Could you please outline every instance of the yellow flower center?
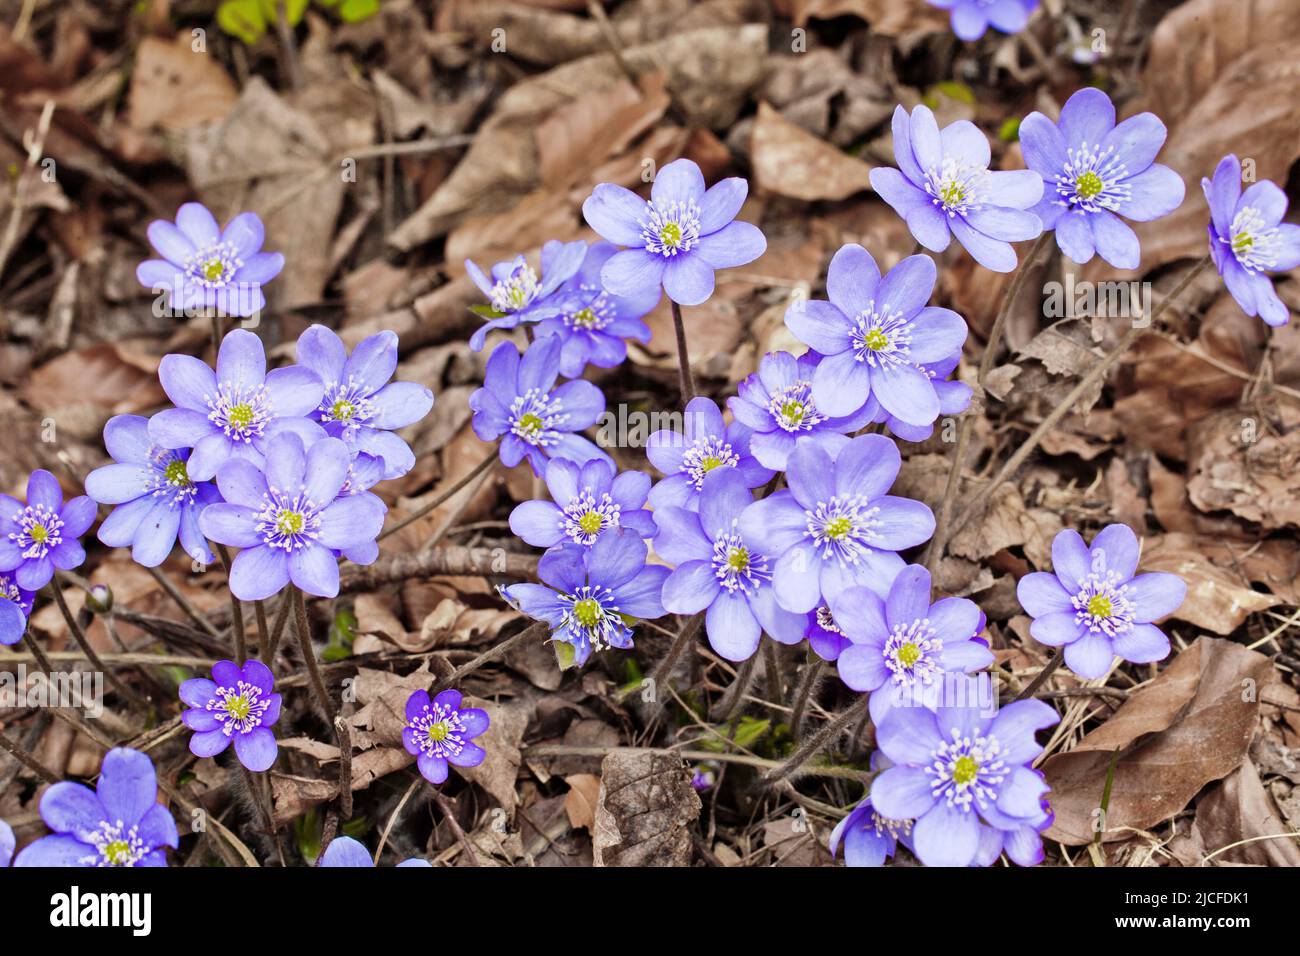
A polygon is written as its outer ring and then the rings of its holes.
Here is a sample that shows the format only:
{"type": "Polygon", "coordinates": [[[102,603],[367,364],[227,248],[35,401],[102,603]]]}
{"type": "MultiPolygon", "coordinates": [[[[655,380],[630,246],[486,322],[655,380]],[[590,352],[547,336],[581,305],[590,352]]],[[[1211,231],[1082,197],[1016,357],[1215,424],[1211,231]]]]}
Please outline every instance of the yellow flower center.
{"type": "Polygon", "coordinates": [[[527,436],[534,436],[542,429],[544,422],[538,415],[530,412],[525,414],[519,419],[518,424],[519,429],[527,436]]]}
{"type": "Polygon", "coordinates": [[[581,626],[587,629],[593,629],[599,621],[601,610],[600,605],[596,600],[588,598],[576,602],[574,606],[574,615],[581,626]]]}
{"type": "Polygon", "coordinates": [[[49,537],[49,532],[42,524],[33,524],[27,534],[35,544],[45,544],[49,537]]]}
{"type": "Polygon", "coordinates": [[[598,321],[598,317],[594,311],[590,308],[585,308],[572,315],[571,320],[573,326],[577,327],[590,328],[596,325],[598,321]]]}
{"type": "Polygon", "coordinates": [[[1103,192],[1105,185],[1095,171],[1088,171],[1077,178],[1075,186],[1076,194],[1083,199],[1088,200],[1093,198],[1103,192]]]}
{"type": "Polygon", "coordinates": [[[726,561],[729,568],[738,573],[747,571],[750,564],[750,557],[747,548],[743,547],[734,547],[729,550],[726,561]]]}
{"type": "Polygon", "coordinates": [[[668,248],[676,248],[682,240],[682,230],[680,225],[675,222],[668,222],[663,224],[660,230],[660,238],[662,245],[668,248]]]}
{"type": "Polygon", "coordinates": [[[180,487],[187,486],[191,484],[187,471],[186,462],[178,460],[174,460],[165,467],[164,476],[167,483],[173,486],[180,487]]]}
{"type": "Polygon", "coordinates": [[[597,512],[592,511],[584,514],[578,519],[578,526],[585,534],[592,535],[599,533],[603,525],[603,517],[597,512]]]}
{"type": "Polygon", "coordinates": [[[246,693],[230,698],[225,701],[224,707],[228,715],[236,721],[243,721],[247,719],[251,711],[251,703],[246,693]]]}
{"type": "Polygon", "coordinates": [[[248,403],[242,403],[232,407],[227,416],[228,423],[235,431],[242,431],[248,428],[254,417],[253,407],[248,403]]]}
{"type": "Polygon", "coordinates": [[[128,842],[121,840],[116,840],[105,845],[102,851],[103,855],[109,864],[113,866],[123,866],[130,860],[131,850],[128,842]]]}
{"type": "Polygon", "coordinates": [[[701,471],[706,474],[717,468],[724,464],[723,460],[715,456],[706,456],[701,460],[700,465],[701,471]]]}
{"type": "Polygon", "coordinates": [[[906,668],[912,668],[922,654],[917,644],[909,642],[899,647],[896,653],[896,660],[906,668]]]}
{"type": "Polygon", "coordinates": [[[952,776],[954,782],[959,785],[967,785],[975,780],[981,766],[970,756],[962,756],[953,763],[952,776]]]}
{"type": "Polygon", "coordinates": [[[1112,602],[1107,596],[1099,594],[1093,596],[1089,601],[1087,607],[1089,615],[1095,618],[1109,618],[1113,612],[1112,602]]]}
{"type": "Polygon", "coordinates": [[[787,421],[793,423],[798,423],[802,421],[804,417],[806,409],[804,403],[795,400],[791,400],[783,404],[781,410],[782,417],[787,421]]]}
{"type": "Polygon", "coordinates": [[[336,401],[332,407],[331,412],[332,417],[336,420],[348,420],[352,418],[356,411],[355,405],[351,401],[341,398],[336,401]]]}
{"type": "Polygon", "coordinates": [[[435,743],[445,740],[450,735],[450,727],[448,721],[441,721],[431,724],[427,732],[429,740],[435,743]]]}
{"type": "Polygon", "coordinates": [[[216,282],[224,277],[226,269],[225,264],[218,258],[214,258],[207,261],[202,268],[202,273],[205,279],[210,282],[216,282]]]}
{"type": "Polygon", "coordinates": [[[888,347],[889,343],[888,337],[881,329],[871,329],[863,336],[863,341],[867,348],[878,352],[888,347]]]}
{"type": "Polygon", "coordinates": [[[1233,238],[1232,247],[1234,254],[1240,257],[1250,251],[1254,244],[1254,238],[1251,233],[1242,231],[1233,238]]]}
{"type": "Polygon", "coordinates": [[[953,206],[962,203],[965,197],[965,193],[961,186],[955,182],[950,182],[942,187],[940,191],[940,199],[945,206],[953,206]]]}
{"type": "Polygon", "coordinates": [[[304,527],[304,517],[300,512],[283,510],[278,513],[276,524],[276,531],[283,536],[288,536],[300,534],[304,527]]]}
{"type": "Polygon", "coordinates": [[[850,533],[852,529],[852,523],[848,517],[838,517],[827,523],[824,530],[826,536],[837,540],[844,537],[850,533]]]}

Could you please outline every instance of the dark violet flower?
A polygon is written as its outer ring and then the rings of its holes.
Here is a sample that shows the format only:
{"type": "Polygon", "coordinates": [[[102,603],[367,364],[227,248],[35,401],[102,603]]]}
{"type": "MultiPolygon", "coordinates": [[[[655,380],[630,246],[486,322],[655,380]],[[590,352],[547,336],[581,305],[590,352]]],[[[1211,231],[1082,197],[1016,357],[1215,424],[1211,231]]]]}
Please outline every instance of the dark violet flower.
{"type": "Polygon", "coordinates": [[[553,501],[533,500],[522,503],[513,510],[509,519],[511,531],[531,546],[548,548],[564,542],[589,547],[602,535],[626,527],[645,537],[652,537],[657,531],[651,513],[643,508],[651,485],[649,476],[641,472],[628,471],[615,475],[613,466],[602,460],[594,459],[581,466],[567,459],[552,459],[546,466],[545,479],[553,501]]]}
{"type": "Polygon", "coordinates": [[[241,601],[264,600],[291,582],[304,592],[323,597],[336,597],[339,583],[338,559],[340,552],[353,560],[373,543],[383,526],[386,510],[381,500],[369,492],[353,493],[343,488],[349,476],[350,456],[342,440],[323,437],[306,449],[296,433],[284,433],[267,442],[264,469],[238,458],[225,463],[217,474],[217,483],[225,502],[208,506],[200,517],[200,528],[210,540],[242,549],[231,564],[230,589],[241,601]]]}
{"type": "Polygon", "coordinates": [[[1094,87],[1076,91],[1062,108],[1059,124],[1053,124],[1043,113],[1033,112],[1022,121],[1019,133],[1026,165],[1041,176],[1045,185],[1043,199],[1031,210],[1041,219],[1044,229],[1054,229],[1058,246],[1074,263],[1087,263],[1095,253],[1115,268],[1136,269],[1141,261],[1138,237],[1119,217],[1145,222],[1167,215],[1181,204],[1186,189],[1179,174],[1153,161],[1168,135],[1165,126],[1152,112],[1138,114],[1116,125],[1115,108],[1107,95],[1094,87]]]}
{"type": "Polygon", "coordinates": [[[927,0],[931,5],[942,9],[951,10],[951,22],[954,34],[964,41],[974,41],[982,37],[990,25],[1003,33],[1012,34],[1020,32],[1027,25],[1029,15],[1038,7],[1038,0],[927,0]]]}
{"type": "Polygon", "coordinates": [[[1010,272],[1017,264],[1016,253],[1009,243],[1036,238],[1043,231],[1040,219],[1029,210],[1042,199],[1043,179],[1033,170],[990,171],[991,152],[987,138],[973,123],[961,119],[940,131],[930,108],[918,104],[909,116],[900,105],[893,116],[894,154],[899,168],[877,167],[870,174],[871,185],[907,223],[912,234],[927,250],[943,252],[954,235],[978,263],[997,272],[1010,272]]]}
{"type": "Polygon", "coordinates": [[[277,758],[278,746],[274,734],[269,728],[277,722],[281,712],[282,696],[273,692],[274,678],[269,668],[254,658],[241,667],[229,660],[218,661],[212,668],[212,679],[198,678],[187,680],[180,685],[179,696],[191,708],[182,714],[184,724],[195,732],[190,740],[190,751],[198,757],[213,757],[225,751],[233,741],[239,762],[250,771],[260,772],[269,769],[277,758]]]}
{"type": "Polygon", "coordinates": [[[699,493],[706,475],[719,468],[736,469],[749,489],[759,487],[770,481],[775,472],[762,466],[752,457],[750,445],[752,429],[738,420],[727,425],[716,403],[704,396],[689,401],[684,413],[683,432],[668,428],[651,434],[646,441],[646,454],[651,463],[666,476],[650,490],[649,501],[653,510],[672,505],[694,510],[698,507],[699,493]]]}
{"type": "Polygon", "coordinates": [[[584,665],[591,652],[611,647],[632,648],[632,631],[627,618],[654,619],[666,613],[661,600],[662,587],[670,571],[667,567],[646,564],[648,547],[636,532],[624,530],[599,537],[590,548],[564,544],[545,553],[539,562],[538,574],[543,584],[521,583],[501,589],[504,596],[524,613],[551,625],[553,640],[571,645],[576,666],[584,665]]]}
{"type": "Polygon", "coordinates": [[[804,639],[805,617],[777,606],[768,559],[739,527],[740,516],[754,498],[741,475],[730,469],[711,473],[703,483],[696,512],[672,504],[655,510],[654,517],[660,533],[654,540],[656,554],[677,566],[664,583],[662,597],[665,611],[690,615],[707,610],[705,625],[710,644],[719,655],[731,661],[746,661],[757,650],[763,631],[784,644],[793,645],[804,639]]]}
{"type": "Polygon", "coordinates": [[[807,613],[805,624],[805,636],[814,652],[825,661],[832,662],[836,661],[843,650],[853,644],[836,622],[828,605],[823,604],[807,613]]]}
{"type": "Polygon", "coordinates": [[[845,865],[849,867],[877,867],[893,856],[900,840],[907,841],[912,825],[911,821],[890,820],[875,811],[868,796],[842,818],[832,831],[829,840],[829,847],[832,857],[838,856],[841,843],[843,843],[845,865]]]}
{"type": "Polygon", "coordinates": [[[740,519],[739,531],[774,563],[773,584],[779,605],[801,614],[830,603],[849,587],[860,584],[883,596],[904,564],[896,552],[922,543],[934,532],[934,517],[930,509],[920,502],[887,494],[898,473],[902,459],[895,443],[881,434],[840,440],[836,453],[800,440],[791,456],[786,474],[788,487],[747,507],[740,519]]]}
{"type": "Polygon", "coordinates": [[[430,783],[441,784],[447,780],[449,763],[459,767],[473,767],[482,763],[486,756],[485,750],[471,741],[488,730],[490,722],[487,712],[477,708],[462,708],[462,695],[458,690],[448,689],[431,699],[427,691],[421,689],[410,694],[405,707],[406,723],[401,735],[406,751],[416,757],[419,771],[430,783]]]}
{"type": "Polygon", "coordinates": [[[276,277],[284,266],[283,254],[260,252],[265,237],[263,223],[256,214],[249,212],[238,214],[222,231],[211,212],[203,204],[191,202],[180,206],[175,222],[156,220],[148,226],[148,236],[154,248],[163,258],[144,261],[137,268],[138,282],[156,292],[168,291],[171,309],[178,311],[210,310],[219,315],[246,317],[259,312],[267,303],[261,287],[276,277]]]}
{"type": "Polygon", "coordinates": [[[320,405],[325,387],[316,372],[298,365],[266,371],[265,351],[257,335],[237,328],[225,336],[219,349],[216,372],[194,356],[174,354],[163,356],[158,375],[166,394],[177,407],[159,412],[148,421],[149,437],[156,446],[168,449],[192,448],[186,467],[192,481],[210,480],[224,461],[240,458],[261,466],[267,440],[283,431],[293,431],[307,443],[322,434],[320,426],[307,417],[320,405]]]}
{"type": "Polygon", "coordinates": [[[504,342],[497,346],[487,361],[483,386],[471,395],[468,403],[473,411],[472,426],[477,436],[486,443],[501,438],[500,461],[511,468],[527,457],[535,475],[543,476],[548,459],[563,458],[582,464],[597,458],[613,465],[612,459],[591,441],[577,433],[597,422],[606,409],[603,393],[590,382],[575,379],[555,388],[562,341],[556,336],[546,336],[531,343],[522,358],[514,342],[504,342]]]}
{"type": "Polygon", "coordinates": [[[882,278],[874,259],[863,247],[849,243],[836,252],[827,272],[828,301],[798,300],[785,313],[785,324],[799,339],[824,356],[813,375],[812,394],[818,408],[831,415],[850,415],[873,399],[889,414],[917,427],[932,424],[941,408],[934,381],[923,365],[959,357],[967,332],[965,321],[953,310],[927,306],[937,276],[933,259],[921,254],[904,259],[882,278]]]}
{"type": "MultiPolygon", "coordinates": [[[[336,836],[321,855],[316,865],[320,867],[374,868],[375,864],[365,846],[355,839],[345,836],[336,836]]],[[[432,867],[431,863],[424,859],[412,858],[397,864],[397,868],[412,867],[432,867]]]]}
{"type": "Polygon", "coordinates": [[[0,868],[8,867],[12,859],[16,845],[15,835],[11,827],[5,822],[0,819],[0,868]]]}
{"type": "MultiPolygon", "coordinates": [[[[1042,800],[1040,814],[1012,829],[1006,830],[980,823],[979,848],[972,865],[982,867],[994,865],[1002,854],[1019,866],[1036,866],[1044,860],[1041,833],[1053,824],[1054,816],[1047,801],[1042,800]]],[[[1040,771],[1032,771],[1042,779],[1040,771]]],[[[1044,781],[1043,790],[1047,789],[1044,781]]]]}
{"type": "Polygon", "coordinates": [[[1057,712],[1044,702],[1031,699],[1010,703],[992,716],[973,706],[940,707],[936,713],[921,707],[894,707],[877,729],[877,746],[893,764],[874,779],[869,796],[876,810],[890,819],[914,819],[912,838],[915,854],[926,866],[968,866],[974,862],[980,847],[981,821],[1000,830],[1013,831],[1041,820],[1045,781],[1029,766],[1042,751],[1034,732],[1059,722],[1057,712]]]}
{"type": "Polygon", "coordinates": [[[383,479],[403,477],[414,465],[415,457],[408,445],[393,432],[422,420],[435,404],[432,390],[415,382],[390,382],[398,360],[398,337],[392,331],[383,331],[363,339],[348,357],[343,341],[331,329],[313,324],[297,341],[297,362],[317,375],[324,386],[324,395],[312,416],[325,430],[326,434],[343,440],[353,454],[366,453],[384,461],[383,479]]]}
{"type": "Polygon", "coordinates": [[[86,554],[79,540],[96,518],[96,505],[88,496],[78,496],[65,503],[59,481],[47,470],[32,471],[28,481],[26,505],[9,495],[0,494],[0,569],[17,588],[27,591],[37,591],[50,581],[56,570],[74,570],[84,562],[86,554]]]}
{"type": "Polygon", "coordinates": [[[167,809],[157,802],[157,778],[152,762],[143,752],[118,747],[105,754],[96,791],[77,783],[64,781],[51,785],[40,798],[40,815],[52,833],[23,848],[13,863],[18,867],[167,867],[165,847],[177,848],[179,840],[176,824],[167,809]]]}
{"type": "Polygon", "coordinates": [[[10,574],[0,574],[0,645],[12,645],[19,642],[26,631],[28,619],[31,613],[34,596],[32,591],[18,587],[10,574]]]}
{"type": "Polygon", "coordinates": [[[194,560],[208,565],[216,561],[199,528],[198,515],[210,504],[222,499],[213,483],[192,481],[187,469],[189,449],[166,450],[151,443],[147,419],[134,415],[117,415],[110,419],[104,429],[105,446],[115,463],[93,470],[84,481],[88,496],[101,504],[116,506],[98,529],[98,539],[110,547],[131,547],[133,560],[145,567],[157,567],[168,557],[179,535],[183,549],[194,560]]]}
{"type": "Polygon", "coordinates": [[[489,320],[470,337],[470,348],[477,352],[483,348],[488,332],[494,329],[511,329],[525,323],[534,323],[560,314],[571,297],[560,288],[577,273],[586,253],[586,243],[579,241],[565,243],[552,239],[544,245],[541,252],[542,278],[521,256],[495,264],[490,278],[471,260],[465,260],[465,267],[471,279],[489,300],[490,304],[483,313],[489,320]]]}
{"type": "MultiPolygon", "coordinates": [[[[952,416],[964,412],[971,403],[973,391],[968,384],[949,378],[961,359],[959,354],[939,362],[923,364],[917,367],[929,379],[938,399],[939,408],[938,416],[952,416]]],[[[925,441],[934,433],[934,424],[916,425],[903,421],[881,407],[877,412],[874,421],[883,423],[897,437],[907,441],[918,442],[925,441]]]]}
{"type": "Polygon", "coordinates": [[[1170,653],[1169,639],[1153,622],[1167,616],[1180,606],[1186,594],[1186,583],[1176,575],[1167,573],[1136,574],[1141,549],[1134,531],[1124,524],[1111,524],[1096,535],[1090,549],[1074,529],[1063,530],[1053,539],[1052,554],[1054,573],[1036,572],[1021,577],[1017,589],[1018,600],[1033,619],[1029,633],[1038,641],[1052,647],[1065,646],[1065,662],[1078,676],[1092,680],[1106,675],[1116,655],[1135,664],[1160,661],[1170,653]]]}
{"type": "Polygon", "coordinates": [[[1210,209],[1211,221],[1208,228],[1210,254],[1230,293],[1247,315],[1258,316],[1270,326],[1284,326],[1289,320],[1289,309],[1278,297],[1266,272],[1283,272],[1300,265],[1300,225],[1281,222],[1289,206],[1286,194],[1272,182],[1265,180],[1253,184],[1243,192],[1241,186],[1241,164],[1235,155],[1230,154],[1219,162],[1212,179],[1201,179],[1210,209]]]}
{"type": "Polygon", "coordinates": [[[943,690],[944,675],[949,672],[968,673],[987,667],[995,660],[986,643],[975,638],[983,623],[979,608],[968,599],[951,597],[930,604],[931,576],[924,567],[911,564],[898,573],[884,599],[865,587],[850,587],[831,601],[833,616],[852,643],[839,654],[837,666],[841,680],[854,691],[869,692],[872,718],[879,724],[893,706],[938,706],[943,690]]]}
{"type": "Polygon", "coordinates": [[[754,458],[766,468],[783,471],[797,439],[804,438],[816,439],[828,434],[843,434],[855,432],[871,421],[879,409],[870,398],[854,413],[840,417],[829,416],[819,409],[812,395],[812,381],[822,357],[813,351],[796,358],[784,351],[767,353],[760,362],[758,371],[740,383],[737,396],[728,399],[728,407],[737,421],[751,428],[750,448],[754,458]]]}
{"type": "Polygon", "coordinates": [[[632,297],[616,296],[604,290],[600,280],[600,271],[606,261],[618,251],[608,242],[595,242],[588,248],[580,270],[561,288],[562,308],[558,314],[542,320],[537,328],[537,336],[557,335],[563,343],[560,355],[559,372],[567,378],[579,378],[588,363],[600,368],[611,368],[623,363],[627,354],[627,338],[649,343],[651,331],[642,318],[654,308],[662,295],[659,286],[647,286],[632,297]]]}
{"type": "Polygon", "coordinates": [[[622,186],[608,183],[598,184],[582,206],[585,220],[605,240],[627,248],[608,259],[600,273],[602,285],[609,293],[630,298],[647,296],[661,285],[669,298],[681,305],[697,305],[707,300],[714,290],[714,270],[747,264],[762,256],[767,244],[762,232],[751,223],[734,221],[747,195],[747,182],[740,178],[723,179],[707,190],[698,164],[682,158],[662,167],[655,177],[649,202],[622,186]]]}
{"type": "Polygon", "coordinates": [[[693,788],[698,792],[706,792],[714,786],[716,781],[716,777],[714,771],[703,766],[699,766],[694,769],[691,782],[693,788]]]}

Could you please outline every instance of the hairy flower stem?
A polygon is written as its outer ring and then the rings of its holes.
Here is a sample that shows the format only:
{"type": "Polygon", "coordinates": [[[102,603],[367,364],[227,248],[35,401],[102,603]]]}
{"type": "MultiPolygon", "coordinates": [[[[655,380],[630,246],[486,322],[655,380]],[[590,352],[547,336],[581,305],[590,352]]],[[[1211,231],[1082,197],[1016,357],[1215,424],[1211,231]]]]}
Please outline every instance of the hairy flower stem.
{"type": "MultiPolygon", "coordinates": [[[[753,682],[760,654],[757,652],[741,664],[732,682],[713,710],[712,718],[716,721],[722,723],[730,721],[739,714],[744,704],[746,696],[753,682]]],[[[731,734],[734,738],[734,727],[731,734]]]]}
{"type": "Polygon", "coordinates": [[[1057,648],[1049,662],[1044,666],[1030,683],[1016,696],[1015,700],[1020,701],[1031,697],[1051,676],[1061,665],[1064,660],[1065,647],[1061,646],[1057,648]]]}
{"type": "Polygon", "coordinates": [[[498,460],[497,450],[493,449],[474,469],[456,482],[453,486],[433,500],[421,506],[409,515],[383,530],[376,540],[382,540],[423,517],[450,499],[498,460]]]}
{"type": "Polygon", "coordinates": [[[952,523],[951,534],[958,534],[974,515],[980,511],[995,490],[1009,478],[1038,446],[1042,440],[1088,391],[1094,388],[1135,342],[1156,327],[1156,321],[1202,271],[1213,262],[1208,254],[1195,264],[1153,311],[1145,325],[1131,327],[1112,351],[1099,360],[1050,413],[1011,456],[994,477],[977,492],[952,523]]]}
{"type": "Polygon", "coordinates": [[[825,661],[820,657],[814,654],[811,660],[803,668],[798,685],[796,688],[790,720],[790,728],[791,736],[795,739],[799,738],[803,718],[807,708],[808,701],[816,689],[825,666],[825,661]]]}
{"type": "Polygon", "coordinates": [[[60,576],[56,575],[51,581],[48,589],[54,598],[74,640],[93,668],[104,675],[110,684],[127,702],[132,707],[148,713],[149,703],[121,680],[105,664],[91,645],[84,631],[71,612],[62,593],[60,576]]]}
{"type": "MultiPolygon", "coordinates": [[[[942,500],[936,516],[936,527],[922,562],[933,577],[946,549],[952,509],[959,490],[968,441],[974,425],[974,415],[966,414],[962,419],[942,500]]],[[[1046,231],[1039,235],[1012,278],[1004,295],[981,357],[977,375],[978,392],[981,402],[987,402],[986,381],[1000,347],[1006,320],[1041,252],[1054,234],[1046,231]]]]}
{"type": "Polygon", "coordinates": [[[334,720],[335,732],[340,745],[339,788],[339,810],[341,819],[345,821],[350,820],[353,814],[352,775],[352,744],[347,721],[340,715],[334,720]]]}
{"type": "Polygon", "coordinates": [[[866,712],[868,698],[864,694],[859,700],[847,708],[802,744],[782,765],[766,772],[760,782],[763,786],[769,786],[795,773],[809,760],[832,742],[866,712]]]}
{"type": "Polygon", "coordinates": [[[679,365],[680,387],[683,408],[696,396],[695,384],[690,364],[685,329],[680,305],[672,300],[671,305],[675,333],[679,365]]]}
{"type": "Polygon", "coordinates": [[[236,656],[236,663],[241,667],[245,664],[247,657],[247,648],[242,607],[241,603],[230,587],[231,565],[230,555],[225,545],[217,544],[216,548],[224,571],[227,577],[227,587],[230,592],[231,614],[231,624],[236,656]]]}
{"type": "Polygon", "coordinates": [[[253,601],[259,642],[259,650],[264,650],[268,645],[269,641],[268,624],[263,600],[253,601]]]}
{"type": "Polygon", "coordinates": [[[311,640],[308,620],[303,592],[296,587],[291,586],[291,598],[294,608],[297,637],[307,670],[309,680],[328,723],[338,736],[335,726],[336,711],[323,681],[316,658],[315,650],[311,640]]]}
{"type": "Polygon", "coordinates": [[[150,573],[181,611],[202,629],[212,637],[220,639],[221,635],[217,628],[190,602],[165,573],[155,566],[145,569],[150,573]]]}
{"type": "Polygon", "coordinates": [[[695,639],[704,623],[706,613],[702,610],[687,621],[673,642],[667,654],[655,667],[648,677],[658,696],[658,688],[666,681],[686,647],[695,639]]]}
{"type": "Polygon", "coordinates": [[[262,662],[269,668],[273,668],[273,662],[277,653],[293,601],[288,594],[283,594],[279,603],[275,619],[268,639],[261,649],[262,662]]]}
{"type": "Polygon", "coordinates": [[[437,682],[431,690],[429,695],[434,696],[458,683],[465,677],[486,664],[503,656],[515,646],[537,637],[543,636],[549,629],[549,625],[543,621],[537,621],[525,629],[498,643],[463,665],[446,678],[437,682]]]}
{"type": "Polygon", "coordinates": [[[48,768],[18,743],[12,740],[2,732],[0,732],[0,747],[12,757],[46,783],[53,784],[60,781],[60,777],[48,768]]]}

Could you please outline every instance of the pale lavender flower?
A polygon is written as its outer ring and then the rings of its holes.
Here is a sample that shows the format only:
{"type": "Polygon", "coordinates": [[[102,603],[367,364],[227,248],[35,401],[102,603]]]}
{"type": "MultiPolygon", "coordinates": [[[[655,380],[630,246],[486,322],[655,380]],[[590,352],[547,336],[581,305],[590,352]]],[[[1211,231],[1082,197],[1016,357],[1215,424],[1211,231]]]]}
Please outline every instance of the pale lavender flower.
{"type": "Polygon", "coordinates": [[[974,41],[982,37],[990,25],[1007,35],[1017,33],[1025,28],[1030,14],[1037,8],[1039,0],[927,0],[932,6],[951,11],[951,25],[956,36],[965,41],[974,41]]]}
{"type": "MultiPolygon", "coordinates": [[[[315,866],[330,868],[374,868],[375,864],[365,846],[355,839],[345,836],[336,836],[321,855],[315,866]]],[[[432,863],[420,858],[412,858],[397,864],[397,868],[418,867],[432,867],[432,863]]]]}
{"type": "Polygon", "coordinates": [[[586,243],[579,241],[565,243],[553,239],[544,245],[541,252],[541,278],[522,255],[510,260],[496,263],[489,278],[472,260],[465,260],[465,267],[471,279],[489,300],[489,306],[478,310],[488,321],[474,332],[470,340],[470,349],[477,352],[483,348],[488,332],[495,329],[511,329],[526,323],[535,323],[559,314],[575,297],[560,288],[579,270],[586,252],[586,243]]]}
{"type": "Polygon", "coordinates": [[[84,562],[86,554],[79,540],[96,518],[96,505],[88,496],[78,496],[65,503],[59,481],[48,471],[39,468],[31,473],[27,485],[25,504],[8,495],[0,494],[0,572],[5,572],[16,587],[28,591],[37,591],[51,580],[56,570],[73,570],[84,562]]]}
{"type": "Polygon", "coordinates": [[[269,769],[277,758],[278,746],[274,734],[269,728],[279,720],[282,703],[281,695],[273,692],[274,678],[270,669],[254,658],[241,667],[229,660],[218,661],[212,668],[212,679],[196,678],[184,681],[179,688],[179,698],[191,708],[182,714],[183,724],[194,732],[189,744],[191,752],[198,757],[215,757],[233,743],[240,763],[249,770],[259,772],[269,769]]]}

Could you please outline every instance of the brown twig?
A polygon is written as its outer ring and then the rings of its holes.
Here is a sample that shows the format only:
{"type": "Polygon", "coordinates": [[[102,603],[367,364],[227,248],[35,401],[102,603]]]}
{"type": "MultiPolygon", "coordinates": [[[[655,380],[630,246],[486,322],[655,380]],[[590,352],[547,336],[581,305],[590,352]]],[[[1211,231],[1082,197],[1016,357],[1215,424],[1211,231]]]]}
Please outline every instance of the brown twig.
{"type": "Polygon", "coordinates": [[[112,669],[108,668],[91,645],[83,630],[71,612],[62,593],[60,577],[56,575],[50,583],[49,588],[75,642],[95,670],[104,674],[112,687],[125,698],[129,705],[148,712],[150,704],[116,676],[112,669]]]}
{"type": "Polygon", "coordinates": [[[866,711],[868,698],[864,695],[856,702],[848,707],[806,741],[782,764],[764,774],[761,783],[769,786],[797,772],[809,760],[837,738],[846,729],[866,711]]]}
{"type": "Polygon", "coordinates": [[[216,548],[223,570],[227,577],[227,586],[230,593],[231,621],[231,627],[235,646],[236,662],[241,668],[247,662],[247,648],[242,607],[240,600],[236,597],[230,584],[232,562],[227,547],[222,544],[217,544],[216,548]]]}
{"type": "Polygon", "coordinates": [[[536,578],[538,559],[535,555],[509,553],[499,548],[471,548],[454,545],[441,545],[411,553],[400,554],[364,567],[350,567],[341,576],[340,593],[353,593],[373,590],[387,584],[398,583],[414,578],[423,578],[441,575],[474,576],[497,574],[512,578],[529,579],[536,578]]]}
{"type": "Polygon", "coordinates": [[[1029,684],[1016,696],[1015,701],[1024,700],[1034,695],[1037,691],[1063,663],[1065,647],[1057,647],[1052,657],[1029,684]]]}
{"type": "Polygon", "coordinates": [[[183,613],[213,638],[221,638],[221,633],[189,600],[160,568],[150,567],[146,569],[183,613]]]}
{"type": "Polygon", "coordinates": [[[61,778],[42,763],[33,755],[29,754],[18,742],[12,740],[2,732],[0,732],[0,747],[21,764],[45,782],[51,784],[59,782],[61,778]]]}
{"type": "Polygon", "coordinates": [[[543,636],[551,626],[544,621],[537,621],[528,627],[488,649],[454,671],[451,675],[437,682],[429,693],[434,696],[457,684],[467,676],[486,664],[503,656],[513,647],[533,638],[543,636]]]}
{"type": "Polygon", "coordinates": [[[498,460],[498,452],[494,447],[485,458],[466,475],[453,484],[451,488],[440,494],[433,500],[421,506],[407,516],[382,531],[376,540],[382,540],[418,520],[450,499],[498,460]]]}
{"type": "Polygon", "coordinates": [[[469,861],[472,866],[479,866],[479,861],[464,831],[457,820],[449,802],[437,787],[433,787],[433,797],[453,833],[460,843],[469,861]]]}

